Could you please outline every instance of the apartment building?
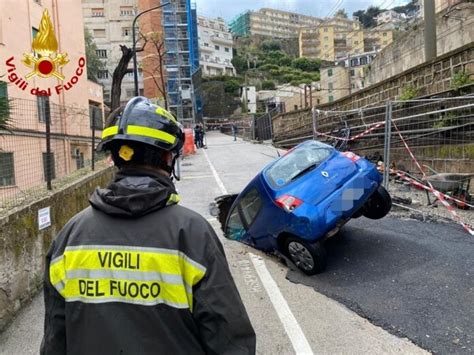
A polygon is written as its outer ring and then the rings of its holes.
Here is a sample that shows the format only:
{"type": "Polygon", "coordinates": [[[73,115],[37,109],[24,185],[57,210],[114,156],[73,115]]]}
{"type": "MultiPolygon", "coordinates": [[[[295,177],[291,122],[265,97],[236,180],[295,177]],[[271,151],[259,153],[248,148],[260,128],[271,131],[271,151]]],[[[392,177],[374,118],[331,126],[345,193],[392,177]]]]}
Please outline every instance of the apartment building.
{"type": "Polygon", "coordinates": [[[381,13],[376,17],[377,25],[380,25],[386,23],[398,23],[404,20],[404,16],[403,15],[392,10],[388,10],[381,13]]]}
{"type": "Polygon", "coordinates": [[[298,37],[300,28],[316,26],[320,24],[322,20],[320,18],[289,12],[267,8],[263,8],[257,11],[248,11],[241,14],[234,19],[230,24],[230,30],[235,36],[246,37],[253,35],[269,36],[275,38],[289,38],[298,37]]]}
{"type": "MultiPolygon", "coordinates": [[[[87,80],[85,54],[85,45],[82,16],[76,16],[82,11],[80,2],[67,2],[56,0],[27,1],[3,0],[0,15],[0,73],[9,73],[0,78],[0,98],[12,100],[9,112],[9,129],[5,131],[0,130],[0,197],[4,197],[27,193],[30,188],[44,185],[48,175],[52,179],[62,177],[88,164],[91,160],[93,148],[92,146],[93,126],[95,130],[96,143],[100,139],[102,127],[103,103],[102,86],[87,80]],[[50,128],[50,150],[46,145],[46,127],[50,128]]],[[[6,114],[4,109],[0,114],[6,114]]]]}
{"type": "Polygon", "coordinates": [[[200,64],[204,76],[235,75],[235,70],[232,64],[233,52],[233,40],[231,35],[225,22],[222,18],[212,19],[200,16],[198,16],[198,32],[199,38],[200,64]]]}
{"type": "Polygon", "coordinates": [[[320,88],[321,92],[320,97],[320,104],[330,103],[334,101],[338,100],[350,94],[350,74],[347,68],[343,66],[335,66],[333,67],[321,69],[320,74],[320,88]]]}
{"type": "MultiPolygon", "coordinates": [[[[104,100],[106,104],[110,104],[110,98],[112,82],[112,75],[122,55],[120,45],[125,45],[132,48],[132,33],[131,29],[133,19],[137,12],[138,0],[82,0],[82,12],[84,20],[84,26],[90,32],[97,47],[97,54],[104,64],[104,68],[99,72],[98,76],[99,82],[104,86],[104,100]]],[[[122,83],[121,102],[124,103],[134,96],[134,77],[132,72],[125,75],[122,83]]],[[[139,69],[139,85],[140,93],[143,94],[143,73],[139,69]]],[[[132,61],[129,66],[132,68],[132,61]]]]}
{"type": "Polygon", "coordinates": [[[369,30],[362,29],[361,24],[357,21],[340,18],[333,18],[316,27],[301,29],[299,36],[299,41],[300,57],[305,57],[329,61],[333,61],[351,55],[355,55],[372,51],[378,51],[390,44],[393,40],[393,30],[376,28],[369,30]]]}

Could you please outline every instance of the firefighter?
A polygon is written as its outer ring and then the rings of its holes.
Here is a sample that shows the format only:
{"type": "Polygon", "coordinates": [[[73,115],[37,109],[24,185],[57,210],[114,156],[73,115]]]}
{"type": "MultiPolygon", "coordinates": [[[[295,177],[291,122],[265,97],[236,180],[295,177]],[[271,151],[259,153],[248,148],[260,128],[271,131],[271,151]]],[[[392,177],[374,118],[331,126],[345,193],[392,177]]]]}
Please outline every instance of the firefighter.
{"type": "Polygon", "coordinates": [[[255,354],[255,334],[229,270],[223,248],[211,226],[202,216],[178,204],[180,199],[172,182],[173,167],[185,140],[182,127],[171,114],[142,97],[135,97],[123,108],[116,109],[108,118],[98,150],[111,152],[114,163],[119,169],[114,181],[105,189],[97,188],[90,198],[90,206],[72,218],[59,233],[47,254],[44,286],[45,298],[45,328],[40,354],[255,354]]]}

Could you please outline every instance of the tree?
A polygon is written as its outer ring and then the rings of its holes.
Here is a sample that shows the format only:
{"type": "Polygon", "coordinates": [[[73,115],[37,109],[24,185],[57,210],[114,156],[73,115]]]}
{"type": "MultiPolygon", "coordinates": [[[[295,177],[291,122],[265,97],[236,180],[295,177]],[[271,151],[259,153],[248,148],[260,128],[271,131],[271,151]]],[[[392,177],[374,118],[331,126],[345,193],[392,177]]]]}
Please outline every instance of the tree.
{"type": "Polygon", "coordinates": [[[150,76],[158,90],[164,100],[165,108],[168,109],[168,101],[165,83],[164,72],[164,62],[166,51],[164,42],[163,35],[157,32],[153,32],[147,35],[147,40],[148,44],[153,47],[153,54],[146,59],[151,63],[151,70],[143,70],[143,72],[150,76]]]}
{"type": "Polygon", "coordinates": [[[271,80],[267,80],[262,82],[262,90],[275,90],[275,82],[271,80]]]}
{"type": "Polygon", "coordinates": [[[346,13],[345,9],[341,9],[337,11],[334,15],[334,17],[346,18],[346,19],[348,18],[347,11],[346,13]]]}
{"type": "Polygon", "coordinates": [[[266,40],[261,43],[260,48],[262,51],[267,52],[274,51],[278,51],[282,50],[282,45],[280,41],[276,40],[266,40]]]}
{"type": "Polygon", "coordinates": [[[385,11],[377,7],[371,6],[366,10],[360,10],[353,13],[353,16],[358,18],[361,23],[362,23],[364,28],[371,28],[377,26],[376,19],[375,19],[380,13],[385,11]]]}
{"type": "Polygon", "coordinates": [[[232,62],[233,65],[236,70],[237,74],[241,74],[248,70],[247,63],[247,61],[243,57],[238,55],[234,55],[232,62]]]}
{"type": "MultiPolygon", "coordinates": [[[[129,62],[133,57],[134,53],[133,49],[128,47],[125,45],[119,45],[122,52],[122,56],[119,61],[114,71],[112,76],[111,99],[110,110],[112,111],[120,106],[120,102],[122,81],[124,77],[127,73],[131,73],[134,71],[128,68],[129,62]]],[[[144,41],[142,48],[136,49],[137,53],[143,51],[147,43],[147,39],[143,37],[144,41]]]]}
{"type": "Polygon", "coordinates": [[[88,29],[84,29],[85,47],[86,51],[87,71],[87,78],[92,81],[98,83],[98,73],[104,68],[104,64],[97,55],[97,47],[93,39],[91,34],[88,29]]]}
{"type": "Polygon", "coordinates": [[[303,57],[299,58],[296,58],[292,61],[291,66],[296,69],[299,69],[305,72],[318,72],[320,68],[321,64],[321,60],[315,59],[311,59],[303,57]]]}

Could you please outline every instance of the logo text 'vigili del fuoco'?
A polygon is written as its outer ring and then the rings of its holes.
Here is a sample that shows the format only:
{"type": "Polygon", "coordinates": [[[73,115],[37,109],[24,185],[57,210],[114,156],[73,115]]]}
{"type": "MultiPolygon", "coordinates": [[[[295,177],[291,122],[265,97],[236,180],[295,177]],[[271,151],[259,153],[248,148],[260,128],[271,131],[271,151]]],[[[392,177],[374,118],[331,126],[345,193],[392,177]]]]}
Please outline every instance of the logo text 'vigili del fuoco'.
{"type": "MultiPolygon", "coordinates": [[[[22,90],[25,91],[29,88],[29,84],[28,80],[34,77],[47,78],[54,77],[64,82],[65,77],[59,70],[70,62],[66,53],[58,53],[58,42],[55,35],[54,28],[47,10],[44,10],[38,32],[32,43],[32,52],[23,55],[22,63],[31,70],[24,78],[16,72],[15,58],[12,56],[6,62],[8,74],[8,80],[22,90]]],[[[49,87],[48,88],[34,87],[29,90],[31,94],[39,96],[51,96],[53,92],[58,95],[64,91],[68,91],[79,81],[79,77],[84,74],[86,61],[82,56],[78,61],[74,75],[66,83],[57,85],[53,88],[49,87]]]]}

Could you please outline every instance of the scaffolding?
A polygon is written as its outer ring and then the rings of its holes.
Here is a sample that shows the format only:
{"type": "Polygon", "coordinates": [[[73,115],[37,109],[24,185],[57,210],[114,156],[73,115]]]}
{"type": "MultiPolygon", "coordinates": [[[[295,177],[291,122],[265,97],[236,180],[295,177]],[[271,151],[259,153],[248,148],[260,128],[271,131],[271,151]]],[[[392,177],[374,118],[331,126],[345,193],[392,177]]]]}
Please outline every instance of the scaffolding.
{"type": "Polygon", "coordinates": [[[250,16],[251,12],[250,11],[246,11],[237,16],[233,21],[229,24],[230,30],[235,36],[240,37],[248,37],[250,34],[250,16]]]}
{"type": "Polygon", "coordinates": [[[187,127],[191,126],[195,123],[197,111],[195,89],[193,80],[193,76],[199,69],[199,61],[196,4],[190,0],[161,0],[162,3],[171,2],[163,8],[163,25],[165,41],[166,54],[165,67],[166,65],[167,83],[166,87],[170,103],[169,108],[176,116],[181,123],[187,127]]]}

